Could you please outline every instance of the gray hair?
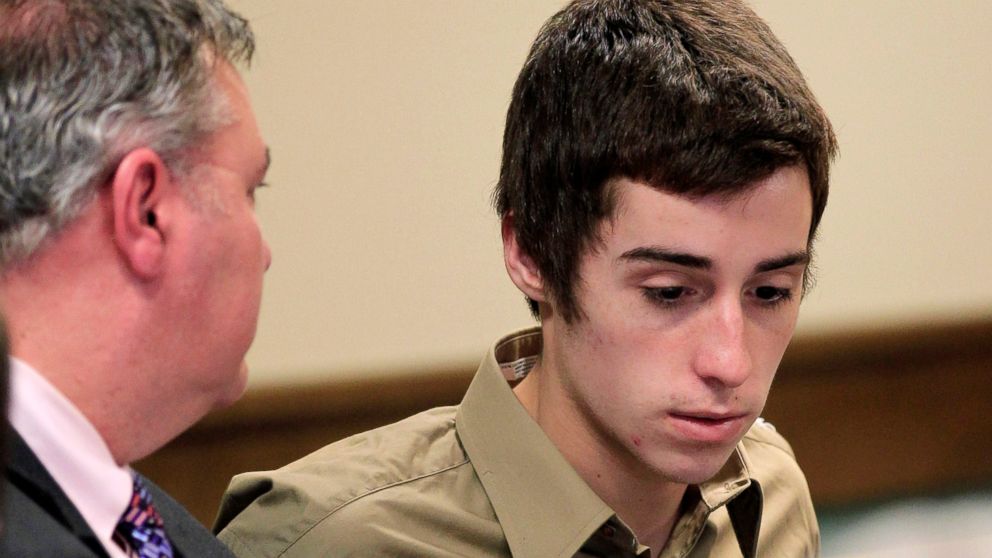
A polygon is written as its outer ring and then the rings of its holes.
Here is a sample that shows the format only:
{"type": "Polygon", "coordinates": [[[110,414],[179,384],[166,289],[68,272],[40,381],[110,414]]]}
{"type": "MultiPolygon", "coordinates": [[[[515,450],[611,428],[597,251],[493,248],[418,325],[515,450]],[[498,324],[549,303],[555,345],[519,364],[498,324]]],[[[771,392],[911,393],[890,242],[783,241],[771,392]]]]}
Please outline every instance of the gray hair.
{"type": "Polygon", "coordinates": [[[142,146],[155,150],[178,177],[184,173],[183,150],[225,123],[228,102],[211,83],[211,69],[216,60],[249,63],[255,42],[247,21],[215,0],[0,0],[0,266],[24,260],[77,216],[109,178],[125,153],[142,146]]]}

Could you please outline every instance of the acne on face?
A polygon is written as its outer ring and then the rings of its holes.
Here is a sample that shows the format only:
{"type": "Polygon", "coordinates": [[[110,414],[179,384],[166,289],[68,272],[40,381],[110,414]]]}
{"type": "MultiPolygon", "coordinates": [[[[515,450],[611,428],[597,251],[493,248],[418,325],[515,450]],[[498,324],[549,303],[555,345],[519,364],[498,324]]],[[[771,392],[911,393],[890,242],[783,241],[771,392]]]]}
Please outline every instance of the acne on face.
{"type": "Polygon", "coordinates": [[[670,194],[630,180],[619,180],[615,215],[603,223],[597,248],[582,255],[575,295],[583,316],[570,325],[546,328],[546,361],[557,370],[571,405],[562,411],[573,416],[561,423],[574,425],[566,437],[586,440],[576,446],[614,454],[613,462],[636,463],[660,477],[698,483],[716,473],[762,408],[776,370],[795,325],[804,271],[808,262],[807,237],[813,208],[806,171],[790,166],[751,186],[746,195],[731,199],[692,199],[670,194]]]}

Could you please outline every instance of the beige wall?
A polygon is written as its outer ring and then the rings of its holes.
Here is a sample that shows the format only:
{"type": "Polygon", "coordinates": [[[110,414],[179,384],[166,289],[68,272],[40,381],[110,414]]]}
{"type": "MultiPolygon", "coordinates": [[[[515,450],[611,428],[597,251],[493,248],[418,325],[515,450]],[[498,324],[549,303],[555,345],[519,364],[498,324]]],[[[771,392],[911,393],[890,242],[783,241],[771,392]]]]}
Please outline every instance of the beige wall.
{"type": "MultiPolygon", "coordinates": [[[[487,1],[229,0],[252,21],[258,38],[257,60],[246,75],[260,123],[273,154],[272,190],[260,193],[258,212],[274,254],[256,343],[249,355],[255,385],[367,374],[385,374],[476,361],[498,334],[531,322],[524,305],[503,271],[497,225],[487,201],[497,175],[502,125],[512,83],[539,25],[563,3],[550,0],[487,1]]],[[[992,129],[992,1],[833,0],[829,1],[760,0],[751,3],[786,43],[836,125],[842,152],[835,168],[831,197],[818,246],[819,285],[805,303],[800,332],[873,324],[992,314],[992,253],[985,216],[992,207],[992,186],[986,172],[992,129]]]]}

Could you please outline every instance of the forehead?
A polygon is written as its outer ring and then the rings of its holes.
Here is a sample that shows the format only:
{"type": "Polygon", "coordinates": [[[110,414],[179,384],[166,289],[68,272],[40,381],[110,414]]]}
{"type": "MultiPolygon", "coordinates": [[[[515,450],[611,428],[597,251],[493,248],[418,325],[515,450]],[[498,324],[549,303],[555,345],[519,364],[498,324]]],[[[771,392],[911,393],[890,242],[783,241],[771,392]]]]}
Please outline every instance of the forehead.
{"type": "Polygon", "coordinates": [[[806,248],[812,214],[812,199],[808,176],[803,166],[781,168],[765,178],[744,186],[740,194],[693,197],[667,192],[637,181],[624,178],[613,180],[609,186],[614,201],[611,215],[601,223],[599,231],[599,248],[607,250],[628,250],[643,246],[663,246],[711,257],[749,252],[799,251],[806,248]]]}
{"type": "Polygon", "coordinates": [[[196,147],[197,152],[194,156],[199,162],[241,171],[246,164],[251,167],[264,167],[267,160],[267,152],[250,101],[247,89],[238,71],[228,61],[216,60],[211,78],[213,90],[223,111],[223,125],[215,131],[204,138],[196,147]]]}

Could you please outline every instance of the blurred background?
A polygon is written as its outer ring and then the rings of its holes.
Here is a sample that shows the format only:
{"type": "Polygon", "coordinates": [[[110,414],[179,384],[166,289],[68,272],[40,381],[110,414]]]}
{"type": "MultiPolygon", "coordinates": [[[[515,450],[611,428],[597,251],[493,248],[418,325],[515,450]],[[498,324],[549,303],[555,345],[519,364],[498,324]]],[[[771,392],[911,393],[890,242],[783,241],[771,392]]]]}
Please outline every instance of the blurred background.
{"type": "MultiPolygon", "coordinates": [[[[339,437],[439,404],[457,402],[483,353],[499,335],[534,322],[503,269],[498,224],[488,200],[498,174],[502,126],[514,79],[541,24],[565,3],[559,0],[484,1],[480,0],[228,0],[251,21],[259,41],[255,61],[245,76],[273,161],[268,188],[258,196],[258,216],[273,251],[257,338],[248,358],[253,375],[245,400],[209,419],[139,467],[179,497],[208,524],[231,473],[279,466],[339,437]]],[[[820,1],[753,0],[750,5],[768,22],[796,60],[835,125],[841,148],[832,177],[832,192],[816,248],[817,286],[805,301],[796,339],[784,362],[766,414],[790,440],[808,476],[823,524],[825,556],[992,556],[992,420],[988,412],[992,389],[992,267],[988,218],[992,205],[988,152],[992,138],[992,2],[985,0],[844,0],[820,1]]]]}

